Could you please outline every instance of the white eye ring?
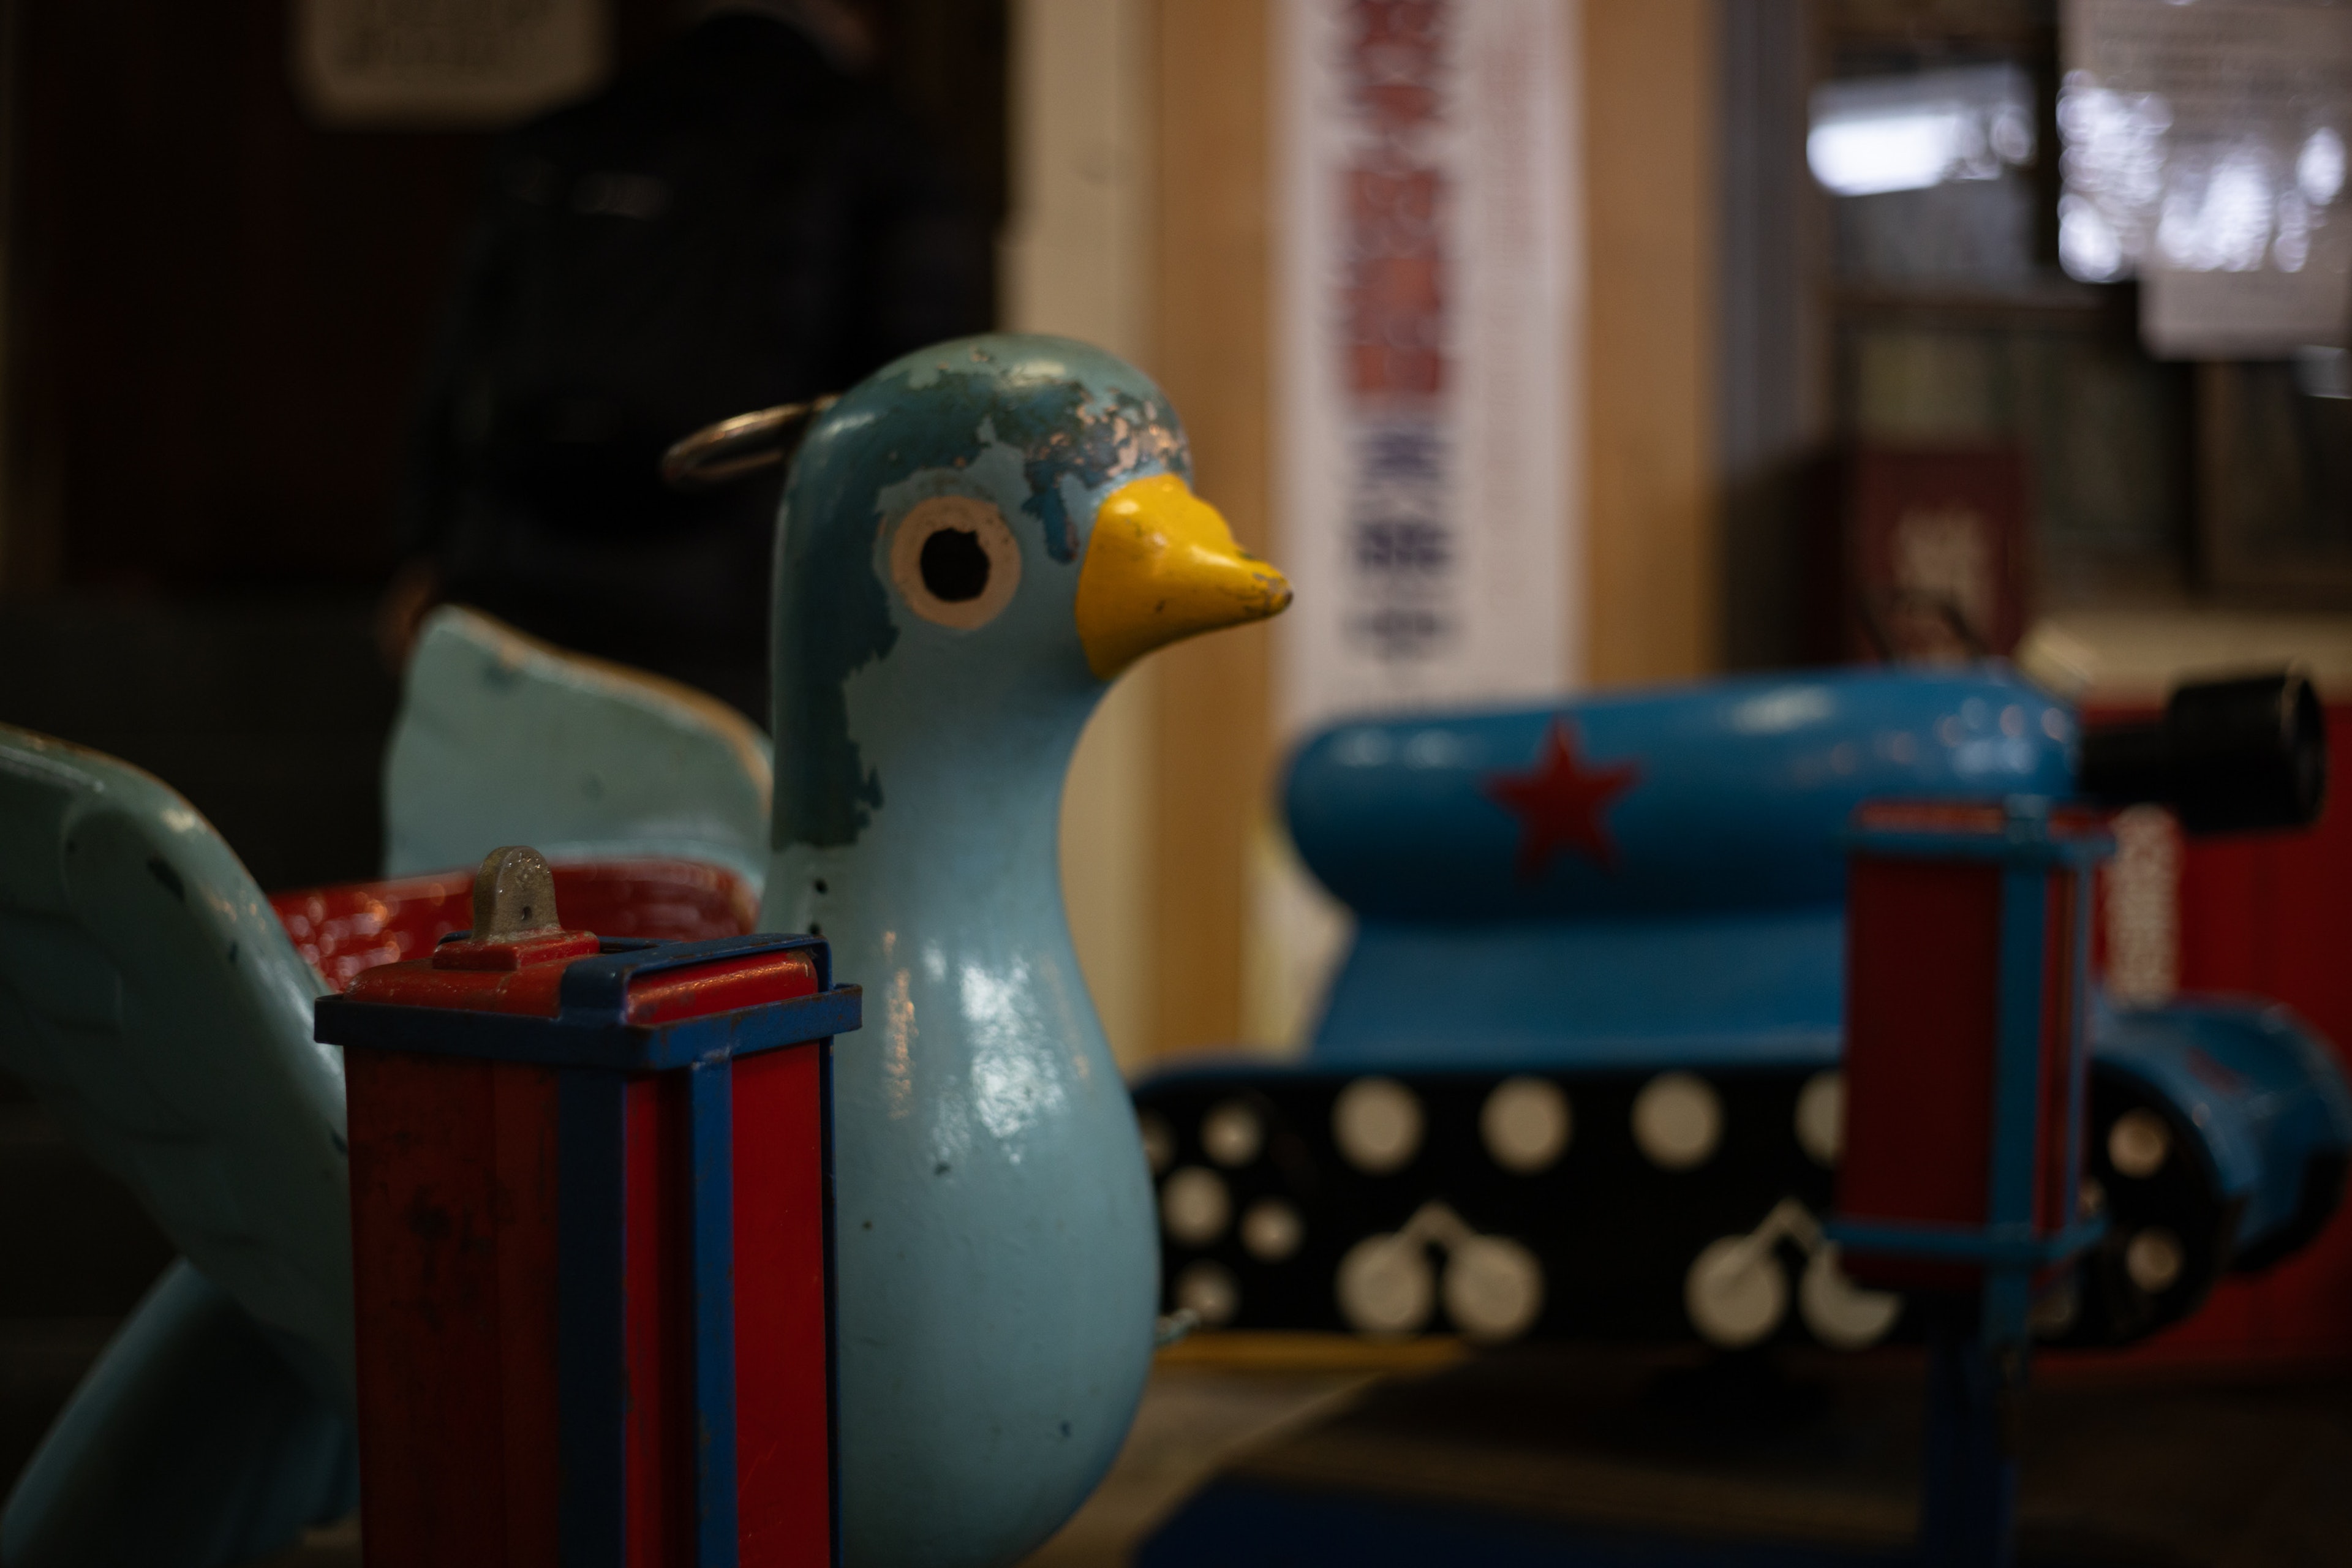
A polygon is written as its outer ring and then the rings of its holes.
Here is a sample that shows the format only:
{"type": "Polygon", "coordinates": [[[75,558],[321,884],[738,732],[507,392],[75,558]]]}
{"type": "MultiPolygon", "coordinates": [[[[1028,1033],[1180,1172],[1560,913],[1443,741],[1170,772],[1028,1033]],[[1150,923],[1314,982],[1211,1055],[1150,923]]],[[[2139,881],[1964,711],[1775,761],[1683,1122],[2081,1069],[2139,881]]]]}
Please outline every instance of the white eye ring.
{"type": "Polygon", "coordinates": [[[890,546],[890,574],[903,598],[919,616],[936,624],[960,630],[973,630],[996,618],[1018,590],[1022,551],[998,509],[972,496],[948,495],[929,498],[910,508],[898,521],[890,546]]]}

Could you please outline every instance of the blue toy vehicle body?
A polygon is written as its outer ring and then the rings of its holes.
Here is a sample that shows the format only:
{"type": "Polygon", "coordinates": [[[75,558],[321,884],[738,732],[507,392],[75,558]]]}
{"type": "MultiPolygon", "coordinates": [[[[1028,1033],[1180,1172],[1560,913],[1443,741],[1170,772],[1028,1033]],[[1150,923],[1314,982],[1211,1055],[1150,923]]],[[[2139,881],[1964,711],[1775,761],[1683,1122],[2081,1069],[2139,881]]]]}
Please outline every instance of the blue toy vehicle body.
{"type": "MultiPolygon", "coordinates": [[[[2075,713],[1999,666],[1940,672],[1841,671],[1727,680],[1534,708],[1343,723],[1309,740],[1288,774],[1286,816],[1300,855],[1359,921],[1303,1064],[1284,1068],[1192,1065],[1158,1075],[1137,1090],[1160,1171],[1170,1301],[1240,1326],[1403,1329],[1446,1319],[1467,1332],[1680,1334],[1684,1324],[1722,1342],[1693,1294],[1696,1253],[1740,1233],[1804,1261],[1801,1320],[1816,1340],[1860,1343],[1894,1331],[1889,1312],[1840,1312],[1834,1254],[1815,1233],[1833,1185],[1844,952],[1844,832],[1865,798],[2076,796],[2081,735],[2075,713]],[[1417,1234],[1443,1258],[1446,1281],[1395,1284],[1429,1299],[1424,1310],[1383,1316],[1341,1277],[1369,1239],[1417,1234]],[[1350,1084],[1387,1083],[1413,1106],[1410,1152],[1360,1160],[1343,1124],[1350,1084]],[[1478,1311],[1464,1249],[1484,1240],[1519,1246],[1517,1311],[1478,1311]],[[1652,1089],[1713,1127],[1696,1158],[1660,1154],[1643,1131],[1652,1089]],[[1548,1163],[1496,1143],[1507,1087],[1523,1121],[1551,1116],[1566,1128],[1548,1163]],[[1267,1204],[1289,1206],[1298,1240],[1276,1258],[1248,1230],[1267,1204]],[[1210,1236],[1202,1181],[1191,1170],[1219,1182],[1235,1224],[1210,1236]],[[1410,1227],[1434,1203],[1444,1223],[1410,1227]]],[[[2044,1319],[2052,1338],[2118,1343],[2186,1315],[2227,1268],[2263,1266],[2302,1246],[2334,1210],[2352,1142],[2352,1100],[2331,1050],[2284,1008],[2199,1000],[2140,1012],[2094,1004],[2090,1188],[2110,1209],[2110,1240],[2044,1319]]]]}

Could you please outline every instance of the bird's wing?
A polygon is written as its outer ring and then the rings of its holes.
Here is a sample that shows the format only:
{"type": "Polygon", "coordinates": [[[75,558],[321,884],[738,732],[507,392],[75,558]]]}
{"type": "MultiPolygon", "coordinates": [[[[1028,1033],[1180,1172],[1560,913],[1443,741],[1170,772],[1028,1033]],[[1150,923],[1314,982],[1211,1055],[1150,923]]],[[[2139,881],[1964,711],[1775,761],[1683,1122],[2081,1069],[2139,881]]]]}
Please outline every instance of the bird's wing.
{"type": "Polygon", "coordinates": [[[760,888],[766,871],[772,756],[767,736],[723,703],[672,681],[553,647],[468,608],[445,605],[425,621],[411,660],[385,767],[387,877],[472,865],[500,844],[530,844],[553,859],[673,857],[719,863],[760,888]]]}
{"type": "Polygon", "coordinates": [[[321,990],[238,858],[188,803],[159,780],[107,756],[0,725],[0,1065],[24,1079],[55,1118],[131,1188],[180,1250],[247,1311],[320,1393],[346,1412],[352,1402],[352,1322],[343,1085],[340,1055],[311,1041],[312,1001],[321,990]]]}
{"type": "Polygon", "coordinates": [[[351,1426],[275,1353],[272,1342],[226,1294],[181,1258],[167,1268],[99,1358],[21,1474],[0,1513],[0,1562],[11,1568],[225,1568],[284,1548],[306,1527],[347,1514],[357,1501],[356,1459],[351,1426]]]}

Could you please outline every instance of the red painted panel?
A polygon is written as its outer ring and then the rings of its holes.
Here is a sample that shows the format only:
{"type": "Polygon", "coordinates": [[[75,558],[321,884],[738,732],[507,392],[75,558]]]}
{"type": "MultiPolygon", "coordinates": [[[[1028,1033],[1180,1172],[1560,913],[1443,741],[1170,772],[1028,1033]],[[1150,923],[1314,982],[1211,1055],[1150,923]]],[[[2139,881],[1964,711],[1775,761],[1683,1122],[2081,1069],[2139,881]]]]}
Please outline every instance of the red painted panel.
{"type": "Polygon", "coordinates": [[[560,1481],[558,1336],[559,1079],[554,1069],[500,1063],[492,1068],[496,1147],[494,1154],[507,1545],[506,1568],[555,1568],[558,1562],[560,1481]]]}
{"type": "Polygon", "coordinates": [[[630,1568],[667,1568],[690,1562],[693,1516],[690,1273],[685,1072],[634,1077],[627,1086],[625,1117],[625,1351],[628,1382],[626,1562],[630,1568]]]}
{"type": "MultiPolygon", "coordinates": [[[[369,968],[427,955],[440,938],[470,926],[473,870],[469,868],[443,873],[288,891],[271,895],[271,904],[301,955],[338,992],[369,968]]],[[[674,859],[566,863],[552,868],[559,907],[568,925],[605,937],[691,941],[750,933],[755,928],[758,901],[741,878],[719,866],[674,859]]]]}
{"type": "Polygon", "coordinates": [[[658,971],[633,982],[628,990],[625,1017],[630,1024],[648,1026],[810,995],[817,990],[814,963],[806,951],[760,953],[675,970],[658,971]]]}
{"type": "MultiPolygon", "coordinates": [[[[1906,861],[1858,854],[1852,861],[1850,889],[1845,1147],[1839,1175],[1838,1211],[1852,1217],[1961,1225],[1982,1224],[1987,1189],[1999,950],[2000,874],[1999,866],[1906,861]]],[[[1944,1282],[1952,1271],[1857,1257],[1849,1265],[1856,1277],[1887,1284],[1944,1282]]]]}
{"type": "Polygon", "coordinates": [[[831,1563],[822,1129],[823,1104],[818,1047],[813,1043],[740,1058],[734,1070],[733,1114],[740,1538],[743,1568],[814,1567],[831,1563]]]}
{"type": "Polygon", "coordinates": [[[509,971],[436,968],[429,958],[372,968],[355,978],[345,994],[354,999],[387,1005],[555,1016],[560,1012],[560,988],[567,963],[549,961],[509,971]]]}
{"type": "MultiPolygon", "coordinates": [[[[350,1054],[350,1131],[362,1489],[370,1502],[364,1552],[372,1568],[494,1568],[505,1562],[508,1530],[507,1458],[514,1447],[501,1419],[501,1395],[510,1377],[501,1330],[509,1313],[529,1315],[533,1293],[525,1281],[510,1300],[499,1231],[541,1217],[523,1209],[501,1216],[499,1125],[509,1122],[526,1140],[510,1164],[525,1165],[543,1145],[529,1130],[552,1118],[552,1082],[542,1073],[500,1095],[498,1070],[488,1064],[355,1050],[350,1054]]],[[[510,1369],[526,1389],[533,1383],[530,1367],[510,1369]]],[[[544,1307],[552,1312],[552,1275],[544,1280],[544,1307]]]]}
{"type": "Polygon", "coordinates": [[[593,956],[601,950],[598,936],[587,931],[557,929],[543,933],[479,941],[454,941],[436,944],[427,961],[435,971],[509,973],[542,963],[593,956]]]}

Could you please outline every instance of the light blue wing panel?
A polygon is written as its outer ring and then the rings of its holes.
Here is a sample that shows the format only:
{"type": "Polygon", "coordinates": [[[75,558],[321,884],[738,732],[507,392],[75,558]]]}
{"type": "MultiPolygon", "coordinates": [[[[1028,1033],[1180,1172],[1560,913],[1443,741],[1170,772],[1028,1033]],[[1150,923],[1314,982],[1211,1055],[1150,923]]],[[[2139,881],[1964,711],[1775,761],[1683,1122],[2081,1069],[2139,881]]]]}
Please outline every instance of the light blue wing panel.
{"type": "Polygon", "coordinates": [[[395,876],[473,865],[489,849],[504,844],[530,844],[553,859],[672,856],[721,864],[761,887],[767,865],[772,756],[767,736],[725,704],[681,685],[541,643],[473,610],[446,605],[426,619],[408,668],[403,703],[387,753],[385,875],[395,876]]]}
{"type": "Polygon", "coordinates": [[[352,1300],[343,1085],[340,1055],[311,1041],[312,1000],[321,990],[235,853],[184,799],[155,778],[109,757],[0,725],[0,1065],[25,1079],[53,1116],[134,1192],[175,1246],[252,1315],[318,1391],[348,1412],[352,1388],[352,1300]]]}

